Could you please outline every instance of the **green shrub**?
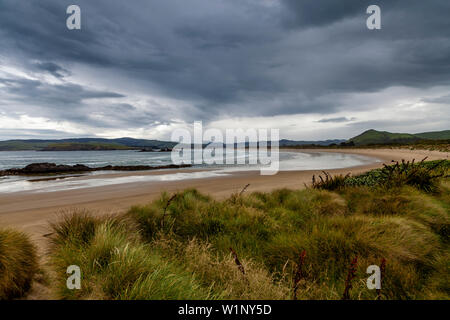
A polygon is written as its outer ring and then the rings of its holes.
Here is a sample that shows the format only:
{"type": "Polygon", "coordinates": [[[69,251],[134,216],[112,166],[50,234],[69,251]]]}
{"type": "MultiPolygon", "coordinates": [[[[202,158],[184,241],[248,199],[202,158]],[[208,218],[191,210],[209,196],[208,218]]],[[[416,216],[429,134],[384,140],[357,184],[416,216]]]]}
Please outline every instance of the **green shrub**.
{"type": "Polygon", "coordinates": [[[429,193],[436,193],[439,189],[439,185],[441,178],[448,177],[448,171],[450,167],[450,160],[432,161],[424,161],[425,159],[418,163],[403,160],[392,165],[387,165],[383,164],[383,168],[373,170],[363,174],[352,177],[348,174],[344,176],[340,175],[333,176],[327,172],[323,172],[324,176],[319,175],[317,179],[314,175],[312,181],[312,187],[316,189],[321,189],[335,191],[343,190],[347,187],[355,186],[380,187],[388,189],[397,188],[407,185],[429,193]]]}
{"type": "Polygon", "coordinates": [[[432,161],[424,161],[425,159],[418,163],[406,161],[403,160],[392,165],[386,165],[381,169],[376,169],[355,177],[349,177],[345,183],[348,186],[379,186],[387,188],[397,188],[406,185],[412,186],[420,190],[433,193],[438,191],[439,182],[441,178],[448,177],[448,171],[450,167],[450,160],[432,161]]]}
{"type": "Polygon", "coordinates": [[[350,177],[350,174],[345,175],[337,175],[333,176],[327,172],[323,171],[324,176],[325,178],[322,177],[322,175],[319,175],[317,180],[314,174],[312,180],[312,187],[316,189],[331,190],[337,190],[345,187],[347,179],[350,177]]]}

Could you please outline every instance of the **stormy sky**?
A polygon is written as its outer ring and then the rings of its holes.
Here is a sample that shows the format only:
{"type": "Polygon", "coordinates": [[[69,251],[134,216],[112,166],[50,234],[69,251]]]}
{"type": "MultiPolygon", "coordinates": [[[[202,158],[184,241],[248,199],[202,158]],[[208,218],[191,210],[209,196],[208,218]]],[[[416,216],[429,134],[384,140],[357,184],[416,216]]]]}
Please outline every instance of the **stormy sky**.
{"type": "Polygon", "coordinates": [[[175,128],[190,126],[195,121],[202,121],[205,127],[224,128],[279,128],[281,138],[312,140],[332,138],[349,138],[370,128],[398,132],[418,132],[450,129],[450,0],[369,0],[131,0],[0,0],[0,140],[16,138],[117,137],[125,136],[154,139],[168,139],[175,128]],[[373,4],[380,5],[382,30],[368,30],[366,26],[366,8],[373,4]],[[66,26],[66,9],[72,3],[81,7],[81,30],[68,30],[66,26]]]}

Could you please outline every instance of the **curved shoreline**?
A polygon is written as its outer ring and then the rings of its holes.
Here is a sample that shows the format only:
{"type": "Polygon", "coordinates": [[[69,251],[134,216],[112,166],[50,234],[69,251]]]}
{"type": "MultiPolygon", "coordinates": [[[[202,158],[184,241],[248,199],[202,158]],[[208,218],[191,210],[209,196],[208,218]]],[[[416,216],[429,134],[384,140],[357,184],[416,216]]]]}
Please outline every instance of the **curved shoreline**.
{"type": "MultiPolygon", "coordinates": [[[[136,166],[106,166],[95,168],[91,168],[83,164],[71,165],[48,163],[33,163],[21,169],[11,169],[0,172],[6,173],[10,178],[0,182],[0,193],[40,193],[66,191],[85,188],[96,188],[114,185],[123,185],[125,189],[128,184],[137,183],[141,184],[174,181],[193,180],[213,178],[221,178],[225,176],[240,174],[251,174],[257,172],[262,174],[262,168],[256,165],[246,166],[226,165],[197,167],[189,165],[168,165],[155,167],[146,165],[136,166]]],[[[322,150],[307,150],[303,151],[281,150],[278,172],[286,171],[291,172],[322,170],[349,169],[377,163],[383,160],[372,156],[354,155],[344,153],[340,155],[322,150]]]]}
{"type": "MultiPolygon", "coordinates": [[[[303,188],[305,183],[310,183],[313,174],[320,174],[321,170],[303,170],[301,171],[281,171],[273,176],[261,176],[259,171],[240,171],[218,177],[172,181],[144,182],[135,182],[80,189],[42,193],[34,193],[20,192],[4,194],[0,194],[0,226],[10,226],[19,228],[30,234],[38,242],[44,242],[43,234],[48,233],[47,225],[48,221],[54,219],[58,212],[75,208],[85,208],[100,214],[108,214],[122,212],[134,205],[145,204],[156,198],[164,191],[171,193],[188,188],[195,188],[218,199],[223,199],[240,190],[246,185],[250,184],[247,192],[259,191],[266,192],[281,188],[303,188]]],[[[427,156],[428,160],[449,159],[449,153],[419,150],[385,149],[351,149],[342,150],[322,149],[288,150],[298,152],[334,152],[358,154],[382,159],[386,163],[392,160],[420,160],[427,156]]],[[[333,174],[346,174],[350,172],[354,175],[373,169],[381,167],[383,162],[374,163],[350,168],[326,170],[333,174]]],[[[167,174],[167,170],[150,172],[139,172],[140,175],[156,175],[167,174]]],[[[120,173],[109,173],[115,176],[119,175],[123,176],[136,175],[136,172],[120,173]]],[[[194,169],[177,169],[175,173],[201,171],[194,169]]],[[[92,176],[86,176],[82,178],[92,178],[92,176]]]]}

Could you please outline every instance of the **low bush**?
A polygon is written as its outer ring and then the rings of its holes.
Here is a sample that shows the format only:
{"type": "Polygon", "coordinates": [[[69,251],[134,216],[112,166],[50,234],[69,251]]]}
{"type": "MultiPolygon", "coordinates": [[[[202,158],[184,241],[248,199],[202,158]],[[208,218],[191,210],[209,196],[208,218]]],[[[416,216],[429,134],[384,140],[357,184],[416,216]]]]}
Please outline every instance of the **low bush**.
{"type": "Polygon", "coordinates": [[[439,188],[439,181],[443,178],[449,178],[448,173],[450,166],[450,160],[430,161],[424,161],[425,159],[418,163],[403,160],[392,165],[383,165],[383,168],[373,170],[355,177],[339,175],[333,176],[326,172],[323,172],[324,176],[319,175],[318,179],[313,175],[312,187],[317,189],[332,190],[338,190],[347,187],[356,186],[379,187],[388,189],[397,188],[404,186],[411,186],[428,193],[436,193],[439,188]]]}

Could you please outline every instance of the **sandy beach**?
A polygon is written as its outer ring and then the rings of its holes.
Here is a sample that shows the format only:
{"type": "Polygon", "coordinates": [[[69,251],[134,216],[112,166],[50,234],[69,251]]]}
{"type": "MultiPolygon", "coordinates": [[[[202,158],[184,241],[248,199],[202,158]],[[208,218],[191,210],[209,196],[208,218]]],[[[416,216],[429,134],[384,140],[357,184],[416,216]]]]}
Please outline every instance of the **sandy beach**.
{"type": "MultiPolygon", "coordinates": [[[[0,226],[18,228],[30,234],[38,243],[44,241],[44,235],[49,232],[48,227],[48,222],[57,217],[58,213],[76,208],[82,208],[90,210],[98,214],[113,214],[122,212],[134,205],[145,204],[156,198],[164,191],[171,193],[188,188],[195,188],[218,199],[223,199],[235,192],[239,192],[245,185],[250,184],[246,192],[259,191],[269,191],[280,188],[304,188],[304,185],[310,183],[312,175],[319,174],[321,170],[308,170],[304,171],[282,171],[273,176],[263,176],[257,171],[236,172],[222,177],[169,181],[135,182],[97,187],[42,193],[34,193],[20,192],[0,194],[0,226]]],[[[350,168],[326,170],[333,174],[346,174],[350,172],[354,175],[382,166],[382,164],[403,159],[408,160],[416,159],[416,161],[428,157],[428,160],[449,159],[449,153],[434,151],[398,149],[380,149],[322,150],[318,149],[310,150],[302,149],[297,152],[335,152],[355,154],[373,157],[383,161],[350,168]]],[[[162,172],[134,172],[132,173],[118,173],[108,174],[108,177],[121,177],[133,175],[155,175],[162,174],[162,172]]],[[[183,172],[182,169],[175,172],[183,172]]],[[[85,179],[90,177],[79,177],[85,179]]]]}

